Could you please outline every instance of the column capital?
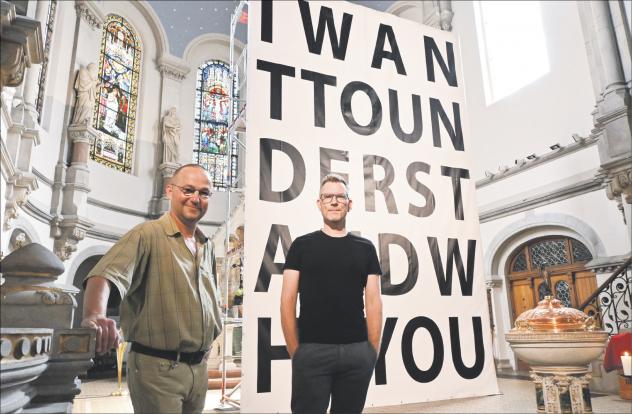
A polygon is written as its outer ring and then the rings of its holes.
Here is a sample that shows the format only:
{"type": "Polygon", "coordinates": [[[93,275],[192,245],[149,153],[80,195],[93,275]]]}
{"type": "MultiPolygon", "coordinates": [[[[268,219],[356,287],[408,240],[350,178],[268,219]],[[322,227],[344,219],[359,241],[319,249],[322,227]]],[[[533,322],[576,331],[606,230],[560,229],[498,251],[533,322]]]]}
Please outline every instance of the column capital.
{"type": "Polygon", "coordinates": [[[179,58],[169,55],[165,55],[158,58],[157,63],[157,67],[160,72],[164,77],[180,82],[185,79],[189,72],[190,72],[190,68],[187,66],[185,61],[179,58]]]}
{"type": "Polygon", "coordinates": [[[82,142],[91,144],[102,134],[92,127],[88,125],[76,124],[67,126],[67,130],[68,138],[74,143],[80,143],[82,142]]]}
{"type": "Polygon", "coordinates": [[[77,15],[89,25],[92,29],[97,30],[101,28],[106,19],[105,14],[101,10],[99,6],[93,1],[87,0],[75,0],[75,8],[77,15]]]}

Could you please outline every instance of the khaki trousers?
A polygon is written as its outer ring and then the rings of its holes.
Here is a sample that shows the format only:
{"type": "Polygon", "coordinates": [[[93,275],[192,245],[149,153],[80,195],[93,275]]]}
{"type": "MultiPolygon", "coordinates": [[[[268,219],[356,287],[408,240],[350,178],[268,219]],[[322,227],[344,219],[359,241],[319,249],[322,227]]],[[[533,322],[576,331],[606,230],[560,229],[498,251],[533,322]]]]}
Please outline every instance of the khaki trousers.
{"type": "Polygon", "coordinates": [[[172,361],[129,351],[127,365],[127,380],[131,398],[135,413],[203,413],[208,384],[207,357],[199,364],[191,365],[181,362],[176,364],[172,361]]]}

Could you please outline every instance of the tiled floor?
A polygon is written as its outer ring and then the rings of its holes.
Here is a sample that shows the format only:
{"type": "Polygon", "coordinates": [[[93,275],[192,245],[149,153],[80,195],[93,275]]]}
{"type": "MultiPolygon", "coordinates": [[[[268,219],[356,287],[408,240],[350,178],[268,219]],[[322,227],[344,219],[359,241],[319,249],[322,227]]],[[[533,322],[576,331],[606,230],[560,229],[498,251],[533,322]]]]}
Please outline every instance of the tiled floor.
{"type": "MultiPolygon", "coordinates": [[[[366,413],[536,413],[536,408],[533,384],[527,380],[498,378],[501,395],[401,405],[384,407],[376,407],[364,409],[366,413]]],[[[107,379],[106,380],[84,381],[82,385],[82,393],[76,398],[73,409],[73,413],[125,413],[132,412],[132,405],[128,396],[116,397],[109,395],[118,388],[115,379],[107,379]]],[[[632,413],[632,401],[620,399],[618,395],[605,395],[592,397],[593,413],[632,413]]],[[[208,391],[205,409],[204,413],[213,413],[219,405],[220,394],[219,390],[208,391]]]]}

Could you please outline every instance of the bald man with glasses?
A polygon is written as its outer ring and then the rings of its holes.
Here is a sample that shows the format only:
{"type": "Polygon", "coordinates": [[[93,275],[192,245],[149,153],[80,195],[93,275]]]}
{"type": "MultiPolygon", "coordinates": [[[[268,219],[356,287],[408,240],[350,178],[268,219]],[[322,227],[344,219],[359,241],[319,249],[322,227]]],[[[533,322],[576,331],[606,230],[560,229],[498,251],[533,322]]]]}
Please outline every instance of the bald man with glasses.
{"type": "Polygon", "coordinates": [[[197,225],[206,212],[211,191],[211,185],[207,172],[197,164],[187,164],[176,170],[165,191],[171,202],[170,211],[160,218],[137,225],[117,242],[86,277],[82,326],[97,330],[97,353],[103,353],[117,345],[120,339],[115,321],[107,317],[106,310],[111,286],[117,288],[122,299],[120,310],[121,328],[127,341],[132,343],[127,362],[127,380],[134,411],[140,413],[175,412],[199,413],[203,411],[208,384],[206,357],[211,344],[221,331],[221,326],[214,272],[215,266],[212,244],[197,225]]]}
{"type": "Polygon", "coordinates": [[[382,308],[379,277],[381,272],[375,248],[369,240],[349,233],[346,229],[346,217],[352,206],[346,181],[338,175],[332,174],[322,179],[317,206],[323,218],[323,229],[296,238],[289,249],[284,266],[281,300],[281,321],[288,352],[292,360],[292,385],[291,408],[293,413],[325,413],[331,399],[331,413],[361,413],[379,350],[382,324],[382,308]],[[296,319],[296,305],[300,294],[300,318],[296,319]]]}

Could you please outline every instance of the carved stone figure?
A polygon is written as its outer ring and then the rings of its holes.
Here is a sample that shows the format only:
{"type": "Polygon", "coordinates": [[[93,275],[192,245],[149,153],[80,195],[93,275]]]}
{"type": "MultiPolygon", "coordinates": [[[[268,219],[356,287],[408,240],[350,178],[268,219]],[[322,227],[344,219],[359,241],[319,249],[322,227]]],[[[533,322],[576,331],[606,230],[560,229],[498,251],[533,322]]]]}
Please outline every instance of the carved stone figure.
{"type": "Polygon", "coordinates": [[[176,113],[177,109],[178,108],[172,107],[163,118],[163,135],[162,135],[164,146],[163,163],[177,163],[179,156],[179,146],[180,140],[181,122],[176,113]]]}
{"type": "Polygon", "coordinates": [[[76,102],[72,120],[72,124],[77,125],[90,125],[92,120],[93,110],[95,101],[96,91],[99,84],[98,73],[98,66],[94,63],[90,63],[87,67],[83,67],[79,69],[74,87],[76,92],[76,102]]]}

